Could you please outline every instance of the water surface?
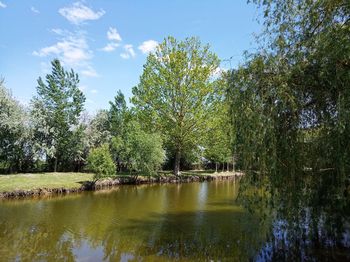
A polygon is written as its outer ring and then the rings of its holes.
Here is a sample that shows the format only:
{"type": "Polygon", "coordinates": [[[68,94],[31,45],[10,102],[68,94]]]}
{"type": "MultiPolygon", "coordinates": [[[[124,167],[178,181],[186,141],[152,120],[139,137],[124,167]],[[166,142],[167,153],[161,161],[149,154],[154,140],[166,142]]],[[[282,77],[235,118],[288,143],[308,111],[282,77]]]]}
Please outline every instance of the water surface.
{"type": "Polygon", "coordinates": [[[99,191],[48,199],[7,201],[0,202],[0,252],[3,260],[50,261],[64,260],[69,261],[120,261],[142,260],[147,261],[175,259],[184,261],[188,260],[236,258],[238,260],[245,260],[253,256],[262,245],[264,229],[259,226],[259,220],[236,203],[238,188],[238,181],[181,184],[129,186],[122,186],[109,191],[99,191]]]}
{"type": "MultiPolygon", "coordinates": [[[[303,240],[302,235],[295,237],[288,226],[290,222],[276,207],[272,207],[271,202],[272,197],[266,188],[237,181],[218,181],[198,183],[157,185],[121,186],[111,190],[90,192],[59,197],[0,201],[0,261],[156,261],[235,261],[294,260],[338,260],[350,259],[349,251],[350,239],[346,241],[348,226],[342,227],[340,242],[333,243],[314,249],[310,249],[308,243],[313,243],[312,234],[303,240]],[[304,250],[314,250],[310,255],[304,250]],[[334,251],[330,253],[327,247],[334,251]]],[[[300,228],[308,228],[308,214],[304,214],[304,224],[300,228]]]]}

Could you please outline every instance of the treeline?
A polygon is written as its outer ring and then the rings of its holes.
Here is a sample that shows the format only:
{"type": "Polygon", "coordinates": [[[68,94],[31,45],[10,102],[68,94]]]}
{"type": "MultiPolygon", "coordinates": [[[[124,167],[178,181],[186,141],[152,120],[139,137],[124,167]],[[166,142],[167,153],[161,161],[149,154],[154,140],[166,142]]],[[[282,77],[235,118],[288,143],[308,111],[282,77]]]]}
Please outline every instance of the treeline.
{"type": "MultiPolygon", "coordinates": [[[[240,163],[245,169],[259,170],[261,172],[282,177],[287,174],[296,174],[309,170],[334,169],[339,174],[348,175],[350,170],[350,2],[345,0],[333,1],[324,1],[272,0],[266,1],[254,0],[250,2],[260,5],[264,18],[265,31],[260,38],[260,43],[266,43],[257,53],[249,55],[244,65],[231,72],[229,94],[231,114],[234,128],[235,152],[239,155],[240,163]]],[[[339,176],[340,181],[344,182],[344,176],[339,176]]]]}
{"type": "Polygon", "coordinates": [[[85,96],[79,89],[79,76],[72,70],[67,72],[57,59],[52,61],[52,72],[43,79],[39,76],[36,95],[31,99],[30,105],[25,107],[13,98],[10,91],[4,87],[4,80],[0,86],[0,144],[0,169],[2,173],[49,171],[93,171],[100,176],[113,175],[117,172],[135,172],[149,175],[160,169],[174,169],[174,174],[179,174],[181,168],[218,168],[218,163],[223,170],[232,169],[232,153],[230,149],[230,130],[227,126],[229,121],[227,113],[228,109],[225,93],[225,82],[215,76],[219,63],[217,56],[210,51],[208,46],[202,46],[198,38],[190,38],[180,41],[168,36],[155,52],[149,55],[139,85],[133,88],[132,106],[128,108],[123,94],[118,91],[108,110],[100,110],[95,116],[90,116],[84,109],[85,96]]]}
{"type": "Polygon", "coordinates": [[[344,175],[350,170],[350,4],[346,1],[252,0],[263,10],[265,30],[258,41],[261,45],[257,53],[247,54],[244,64],[235,69],[219,74],[219,59],[210,49],[208,45],[202,45],[198,38],[188,38],[182,41],[169,36],[148,56],[138,85],[132,89],[131,107],[127,107],[123,94],[118,92],[109,109],[100,111],[93,117],[88,117],[84,111],[85,96],[78,88],[79,78],[73,71],[66,72],[57,59],[52,62],[52,73],[46,76],[45,81],[39,78],[36,96],[32,100],[28,108],[23,108],[0,83],[0,125],[1,131],[0,163],[2,172],[53,171],[80,171],[86,168],[89,158],[91,163],[88,167],[98,173],[108,173],[112,170],[151,173],[161,168],[168,169],[173,168],[175,174],[179,174],[181,168],[203,167],[232,169],[234,164],[239,168],[275,175],[283,173],[295,174],[310,170],[333,169],[344,175]],[[98,163],[106,163],[102,169],[94,169],[98,163]]]}

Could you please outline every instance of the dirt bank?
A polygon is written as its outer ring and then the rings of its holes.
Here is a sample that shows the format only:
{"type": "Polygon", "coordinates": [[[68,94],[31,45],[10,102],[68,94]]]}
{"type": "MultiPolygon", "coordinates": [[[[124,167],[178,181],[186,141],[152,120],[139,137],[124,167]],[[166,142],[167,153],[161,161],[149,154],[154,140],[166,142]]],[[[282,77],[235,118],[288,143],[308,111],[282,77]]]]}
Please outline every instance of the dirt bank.
{"type": "Polygon", "coordinates": [[[169,183],[181,183],[200,182],[218,180],[229,180],[243,175],[243,173],[238,172],[234,173],[230,172],[225,173],[221,173],[204,175],[183,175],[177,176],[173,175],[145,176],[118,176],[114,178],[110,178],[96,181],[97,182],[89,181],[84,182],[80,188],[41,188],[30,190],[17,190],[9,192],[0,192],[0,198],[17,198],[37,196],[51,194],[66,194],[79,192],[86,191],[99,190],[121,185],[132,184],[136,185],[139,184],[169,183]]]}

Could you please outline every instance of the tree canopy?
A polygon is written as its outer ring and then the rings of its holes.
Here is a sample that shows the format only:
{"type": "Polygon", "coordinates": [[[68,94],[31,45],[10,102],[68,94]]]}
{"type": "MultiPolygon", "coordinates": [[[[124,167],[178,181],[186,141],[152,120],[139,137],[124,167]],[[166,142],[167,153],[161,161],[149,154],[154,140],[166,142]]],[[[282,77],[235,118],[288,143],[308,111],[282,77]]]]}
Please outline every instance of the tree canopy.
{"type": "Polygon", "coordinates": [[[16,172],[21,169],[26,170],[31,164],[30,158],[32,153],[30,145],[31,134],[30,133],[27,119],[28,115],[23,106],[14,98],[9,90],[4,87],[4,80],[0,80],[0,169],[4,172],[16,172]]]}
{"type": "Polygon", "coordinates": [[[37,96],[32,99],[32,114],[35,119],[35,135],[37,143],[36,145],[42,156],[48,160],[54,171],[56,171],[59,164],[68,157],[75,157],[71,154],[70,149],[75,147],[76,143],[74,142],[75,133],[81,131],[78,127],[79,121],[79,117],[83,110],[85,97],[78,87],[79,81],[78,75],[72,70],[69,72],[63,68],[59,60],[52,60],[52,73],[46,75],[46,84],[39,76],[37,90],[37,96]]]}
{"type": "Polygon", "coordinates": [[[264,11],[265,33],[261,36],[268,44],[257,54],[252,54],[244,66],[232,71],[229,90],[231,99],[232,120],[236,129],[236,149],[239,153],[243,167],[263,170],[271,173],[277,169],[284,169],[288,172],[299,172],[309,168],[316,170],[327,168],[334,168],[341,172],[349,170],[350,126],[350,90],[348,85],[350,78],[349,70],[350,62],[350,7],[347,1],[303,1],[291,0],[285,1],[273,0],[271,1],[252,1],[261,5],[264,11]]]}
{"type": "Polygon", "coordinates": [[[208,117],[213,113],[213,106],[215,99],[215,89],[212,83],[212,78],[218,67],[219,63],[219,59],[215,54],[211,52],[208,45],[202,46],[200,41],[196,38],[187,38],[183,41],[179,41],[172,37],[168,37],[160,44],[155,52],[149,54],[141,76],[139,85],[133,88],[133,94],[132,101],[138,111],[140,118],[150,130],[160,130],[172,148],[175,155],[175,159],[174,174],[179,173],[181,155],[186,149],[191,148],[198,144],[204,133],[208,122],[208,117]]]}

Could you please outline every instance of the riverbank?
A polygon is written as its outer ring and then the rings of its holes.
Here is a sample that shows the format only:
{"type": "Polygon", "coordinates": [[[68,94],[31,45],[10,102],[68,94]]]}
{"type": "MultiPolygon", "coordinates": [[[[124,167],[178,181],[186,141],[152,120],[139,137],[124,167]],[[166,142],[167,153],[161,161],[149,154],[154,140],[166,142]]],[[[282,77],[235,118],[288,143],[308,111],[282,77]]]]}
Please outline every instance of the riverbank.
{"type": "Polygon", "coordinates": [[[95,182],[93,180],[93,174],[89,173],[51,173],[29,174],[5,175],[0,175],[0,198],[18,198],[34,196],[38,196],[52,194],[64,194],[103,189],[121,185],[132,184],[174,183],[184,183],[234,179],[236,177],[241,176],[244,174],[239,172],[206,173],[202,171],[192,171],[190,172],[185,172],[181,175],[177,176],[167,173],[162,173],[155,176],[144,176],[118,175],[112,178],[101,179],[95,182]]]}

